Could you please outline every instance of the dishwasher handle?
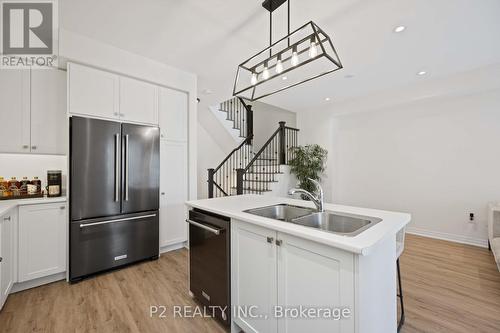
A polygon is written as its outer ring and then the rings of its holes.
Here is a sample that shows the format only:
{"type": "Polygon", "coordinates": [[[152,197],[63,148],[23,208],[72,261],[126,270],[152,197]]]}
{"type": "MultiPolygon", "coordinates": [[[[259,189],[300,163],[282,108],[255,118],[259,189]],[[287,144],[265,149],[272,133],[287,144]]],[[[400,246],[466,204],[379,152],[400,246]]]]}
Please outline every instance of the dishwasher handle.
{"type": "Polygon", "coordinates": [[[213,233],[217,235],[221,235],[219,234],[225,229],[216,229],[212,227],[206,225],[189,219],[186,219],[186,222],[197,227],[204,229],[213,233]]]}

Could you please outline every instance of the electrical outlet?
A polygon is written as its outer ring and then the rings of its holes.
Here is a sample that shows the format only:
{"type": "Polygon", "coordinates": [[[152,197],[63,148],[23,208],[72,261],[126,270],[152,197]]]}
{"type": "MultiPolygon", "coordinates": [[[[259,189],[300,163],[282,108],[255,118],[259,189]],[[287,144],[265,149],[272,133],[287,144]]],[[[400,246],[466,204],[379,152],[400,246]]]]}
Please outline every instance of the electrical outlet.
{"type": "Polygon", "coordinates": [[[469,213],[469,221],[470,223],[474,223],[475,219],[475,217],[474,213],[469,213]]]}

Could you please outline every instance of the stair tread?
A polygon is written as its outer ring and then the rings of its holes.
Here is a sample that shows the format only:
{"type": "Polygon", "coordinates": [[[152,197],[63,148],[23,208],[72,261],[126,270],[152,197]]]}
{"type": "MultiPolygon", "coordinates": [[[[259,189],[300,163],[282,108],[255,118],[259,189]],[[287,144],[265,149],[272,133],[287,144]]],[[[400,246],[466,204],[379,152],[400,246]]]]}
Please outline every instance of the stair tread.
{"type": "Polygon", "coordinates": [[[242,180],[245,182],[249,182],[266,183],[276,183],[279,181],[273,180],[257,180],[246,179],[242,180]]]}
{"type": "Polygon", "coordinates": [[[246,172],[246,174],[283,174],[283,172],[246,172]]]}
{"type": "MultiPolygon", "coordinates": [[[[262,189],[252,188],[244,187],[243,190],[246,191],[263,192],[272,192],[272,190],[266,189],[262,189]]],[[[237,189],[236,187],[232,187],[230,188],[235,190],[237,189]]]]}

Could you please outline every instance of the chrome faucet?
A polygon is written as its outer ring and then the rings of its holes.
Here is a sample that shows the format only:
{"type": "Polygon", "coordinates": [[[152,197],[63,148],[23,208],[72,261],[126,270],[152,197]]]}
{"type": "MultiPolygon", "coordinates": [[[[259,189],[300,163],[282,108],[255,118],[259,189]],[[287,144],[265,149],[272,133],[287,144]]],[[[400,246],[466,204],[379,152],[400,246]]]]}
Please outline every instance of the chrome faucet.
{"type": "Polygon", "coordinates": [[[316,206],[318,212],[323,212],[324,210],[324,195],[323,190],[319,182],[313,179],[309,178],[308,178],[310,181],[314,183],[319,193],[317,197],[313,194],[303,189],[298,188],[294,188],[289,190],[289,195],[292,195],[296,193],[302,194],[308,197],[316,206]]]}

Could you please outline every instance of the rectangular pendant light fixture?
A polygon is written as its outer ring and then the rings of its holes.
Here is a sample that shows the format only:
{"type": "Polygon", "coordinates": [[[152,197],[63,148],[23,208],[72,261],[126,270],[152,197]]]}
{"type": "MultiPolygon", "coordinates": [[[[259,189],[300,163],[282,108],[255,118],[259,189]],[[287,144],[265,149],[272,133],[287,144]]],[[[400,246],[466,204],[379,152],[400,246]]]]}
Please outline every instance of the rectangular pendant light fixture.
{"type": "Polygon", "coordinates": [[[330,37],[320,28],[314,22],[310,21],[273,44],[259,52],[239,65],[237,71],[233,91],[233,96],[241,97],[251,101],[255,101],[320,77],[343,68],[342,64],[330,37]]]}

